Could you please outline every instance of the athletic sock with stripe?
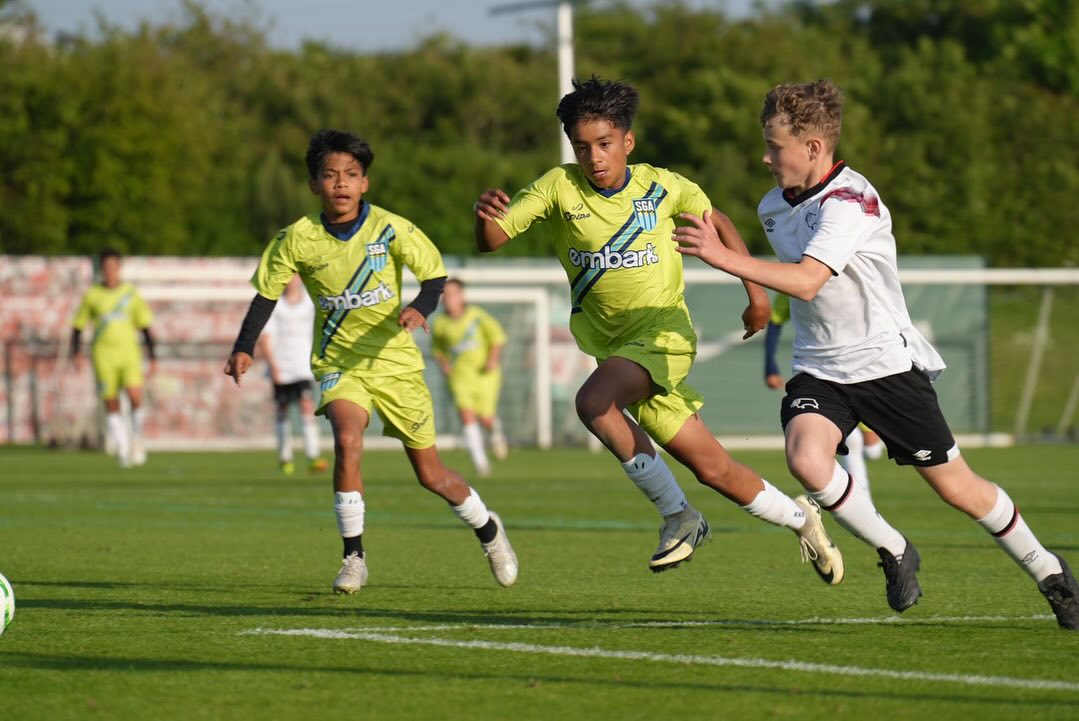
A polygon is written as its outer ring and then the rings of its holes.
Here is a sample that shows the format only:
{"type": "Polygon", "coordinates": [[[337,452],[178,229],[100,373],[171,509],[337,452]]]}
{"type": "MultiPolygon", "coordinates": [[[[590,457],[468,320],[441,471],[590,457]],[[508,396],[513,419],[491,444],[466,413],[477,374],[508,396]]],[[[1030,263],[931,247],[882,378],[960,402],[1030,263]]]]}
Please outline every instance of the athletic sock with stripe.
{"type": "Polygon", "coordinates": [[[824,510],[830,512],[837,522],[854,535],[876,549],[883,548],[896,558],[900,558],[906,549],[906,540],[900,533],[883,519],[875,507],[868,492],[859,485],[840,465],[836,462],[831,482],[822,490],[809,493],[824,510]]]}
{"type": "Polygon", "coordinates": [[[1059,560],[1042,546],[1021,516],[1018,509],[1005,491],[997,485],[997,500],[992,510],[977,522],[992,535],[999,546],[1027,573],[1036,581],[1040,582],[1047,576],[1062,572],[1059,560]]]}

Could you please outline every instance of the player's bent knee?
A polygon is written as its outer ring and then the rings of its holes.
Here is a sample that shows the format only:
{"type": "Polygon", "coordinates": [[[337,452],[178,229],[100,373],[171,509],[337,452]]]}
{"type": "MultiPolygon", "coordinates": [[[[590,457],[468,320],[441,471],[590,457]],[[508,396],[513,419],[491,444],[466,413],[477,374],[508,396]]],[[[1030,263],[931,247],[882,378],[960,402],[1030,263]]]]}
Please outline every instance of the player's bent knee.
{"type": "Polygon", "coordinates": [[[835,461],[833,457],[819,457],[808,454],[802,454],[793,456],[788,456],[787,461],[788,468],[792,475],[802,483],[825,482],[831,477],[835,467],[835,461]]]}
{"type": "Polygon", "coordinates": [[[362,451],[363,441],[363,436],[362,432],[356,432],[349,430],[339,430],[334,436],[335,453],[339,455],[357,455],[362,451]]]}

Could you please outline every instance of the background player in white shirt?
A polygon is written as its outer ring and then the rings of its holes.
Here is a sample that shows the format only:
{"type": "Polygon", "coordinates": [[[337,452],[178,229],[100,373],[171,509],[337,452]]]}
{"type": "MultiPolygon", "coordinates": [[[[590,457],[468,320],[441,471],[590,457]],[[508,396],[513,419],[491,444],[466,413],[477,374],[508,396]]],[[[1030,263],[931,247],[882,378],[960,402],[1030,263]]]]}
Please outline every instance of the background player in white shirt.
{"type": "Polygon", "coordinates": [[[260,337],[259,348],[268,363],[273,386],[275,413],[275,431],[280,467],[286,475],[294,474],[294,468],[289,409],[291,405],[296,404],[301,416],[305,453],[310,471],[321,472],[328,468],[327,460],[321,458],[318,427],[314,412],[314,376],[311,370],[310,363],[315,312],[314,306],[297,274],[286,286],[281,302],[277,303],[269,320],[260,337]]]}
{"type": "Polygon", "coordinates": [[[782,409],[788,466],[819,504],[843,526],[877,550],[885,573],[888,602],[898,612],[916,603],[922,593],[915,574],[921,562],[916,548],[878,513],[870,497],[835,461],[834,455],[844,436],[861,420],[880,434],[895,462],[915,468],[943,500],[975,519],[1037,584],[1063,628],[1079,631],[1079,586],[1064,560],[1043,548],[1004,489],[976,474],[965,462],[944,419],[930,382],[946,367],[941,357],[912,325],[899,281],[890,214],[867,179],[832,159],[841,129],[842,95],[830,81],[780,85],[768,92],[760,117],[767,148],[763,159],[779,186],[765,195],[757,211],[779,264],[728,252],[709,217],[682,216],[692,224],[672,234],[681,252],[700,257],[713,266],[791,296],[791,316],[795,331],[793,370],[782,409]]]}

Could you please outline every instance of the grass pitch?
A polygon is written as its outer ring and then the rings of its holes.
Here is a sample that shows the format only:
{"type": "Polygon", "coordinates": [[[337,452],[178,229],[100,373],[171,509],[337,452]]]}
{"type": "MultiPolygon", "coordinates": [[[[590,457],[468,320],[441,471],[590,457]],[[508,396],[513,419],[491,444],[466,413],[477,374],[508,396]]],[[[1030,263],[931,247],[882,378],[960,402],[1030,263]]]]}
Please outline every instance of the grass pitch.
{"type": "MultiPolygon", "coordinates": [[[[0,448],[0,570],[13,582],[19,606],[14,623],[0,641],[0,713],[4,720],[31,719],[588,719],[735,718],[822,719],[1079,718],[1079,634],[1059,631],[1038,591],[975,524],[941,504],[913,472],[881,461],[869,465],[878,506],[921,549],[924,598],[898,620],[886,605],[876,553],[827,521],[846,557],[847,578],[838,588],[825,587],[800,559],[793,535],[757,521],[678,472],[693,501],[710,518],[715,538],[691,564],[655,577],[645,569],[658,529],[653,512],[609,457],[578,451],[517,451],[477,488],[506,522],[521,562],[521,578],[510,590],[494,584],[475,538],[440,501],[418,488],[402,453],[372,453],[364,460],[369,514],[365,535],[371,585],[351,598],[329,593],[340,555],[328,476],[280,477],[271,454],[155,454],[142,469],[122,471],[103,455],[0,448]]],[[[1049,446],[967,452],[973,466],[1006,486],[1044,542],[1079,565],[1079,447],[1049,446]]],[[[796,490],[778,453],[736,453],[786,491],[796,490]]],[[[454,467],[469,468],[463,454],[445,454],[454,467]]]]}

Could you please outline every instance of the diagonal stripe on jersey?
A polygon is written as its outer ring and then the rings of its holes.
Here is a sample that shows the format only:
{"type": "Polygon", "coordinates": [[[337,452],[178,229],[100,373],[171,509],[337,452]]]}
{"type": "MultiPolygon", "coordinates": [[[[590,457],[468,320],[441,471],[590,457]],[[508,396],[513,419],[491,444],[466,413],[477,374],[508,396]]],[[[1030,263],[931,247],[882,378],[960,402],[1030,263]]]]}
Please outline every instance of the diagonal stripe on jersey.
{"type": "MultiPolygon", "coordinates": [[[[321,337],[319,357],[324,357],[326,350],[337,331],[341,326],[351,309],[344,308],[335,310],[327,316],[321,330],[321,337]]],[[[358,267],[346,286],[348,291],[355,294],[361,292],[375,273],[369,267],[369,258],[365,255],[364,259],[358,267]]],[[[376,241],[390,243],[395,239],[395,232],[392,225],[387,225],[376,241]]]]}
{"type": "MultiPolygon", "coordinates": [[[[583,299],[607,269],[594,267],[581,272],[571,285],[572,303],[571,312],[579,312],[583,299]]],[[[612,246],[612,250],[619,253],[629,248],[644,230],[638,221],[635,213],[632,213],[626,223],[604,247],[612,246]]],[[[668,194],[664,188],[653,182],[644,198],[649,199],[654,199],[657,209],[668,194]]]]}

